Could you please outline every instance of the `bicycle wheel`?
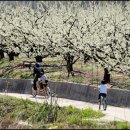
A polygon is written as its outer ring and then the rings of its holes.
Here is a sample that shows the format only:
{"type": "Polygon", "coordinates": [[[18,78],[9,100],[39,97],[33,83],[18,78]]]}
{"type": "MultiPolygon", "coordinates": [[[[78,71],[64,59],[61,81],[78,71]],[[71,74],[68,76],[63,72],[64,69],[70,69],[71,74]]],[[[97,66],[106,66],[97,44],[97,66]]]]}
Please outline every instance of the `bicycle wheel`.
{"type": "Polygon", "coordinates": [[[50,94],[50,89],[51,88],[47,87],[47,92],[46,93],[48,97],[48,99],[51,95],[50,96],[51,92],[50,94]]]}
{"type": "Polygon", "coordinates": [[[48,99],[50,96],[50,88],[48,87],[46,87],[44,91],[45,93],[45,99],[48,99]]]}
{"type": "Polygon", "coordinates": [[[107,106],[106,98],[104,96],[103,101],[103,109],[106,110],[107,106]]]}
{"type": "Polygon", "coordinates": [[[36,97],[37,93],[36,89],[35,91],[33,87],[32,86],[32,93],[33,97],[36,97]]]}
{"type": "Polygon", "coordinates": [[[99,111],[101,109],[102,101],[102,95],[101,98],[99,102],[99,111]]]}

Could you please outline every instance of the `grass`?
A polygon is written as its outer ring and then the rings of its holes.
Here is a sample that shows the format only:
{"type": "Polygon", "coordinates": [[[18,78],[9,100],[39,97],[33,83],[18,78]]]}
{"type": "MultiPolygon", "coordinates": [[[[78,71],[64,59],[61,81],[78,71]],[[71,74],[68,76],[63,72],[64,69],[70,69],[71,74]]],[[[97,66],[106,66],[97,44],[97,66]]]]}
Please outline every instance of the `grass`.
{"type": "Polygon", "coordinates": [[[130,129],[130,125],[126,122],[119,122],[117,125],[118,128],[119,126],[119,129],[130,129]]]}
{"type": "Polygon", "coordinates": [[[77,83],[81,83],[87,78],[83,76],[76,76],[68,78],[68,82],[69,81],[77,83]]]}
{"type": "Polygon", "coordinates": [[[3,67],[9,65],[9,63],[7,59],[3,59],[1,60],[0,61],[0,66],[3,67]]]}
{"type": "Polygon", "coordinates": [[[31,79],[33,78],[32,72],[28,69],[23,69],[19,70],[15,69],[16,70],[7,71],[1,74],[3,75],[0,77],[7,78],[18,78],[31,79]]]}
{"type": "Polygon", "coordinates": [[[21,127],[23,128],[40,129],[44,129],[53,128],[53,127],[66,129],[67,128],[72,129],[70,128],[89,129],[128,129],[130,128],[130,124],[127,122],[118,122],[114,121],[108,122],[102,122],[94,120],[104,116],[104,115],[102,112],[96,111],[90,108],[81,110],[82,109],[78,109],[72,106],[66,107],[56,107],[46,104],[40,104],[29,100],[17,99],[13,97],[7,96],[0,96],[0,117],[1,123],[4,122],[8,123],[9,125],[9,120],[17,123],[20,121],[29,122],[32,126],[21,127]],[[52,120],[52,118],[55,110],[56,113],[57,111],[57,118],[54,120],[52,120]]]}
{"type": "MultiPolygon", "coordinates": [[[[26,121],[32,123],[36,127],[37,125],[42,126],[45,128],[45,125],[42,124],[48,124],[48,125],[52,123],[49,119],[51,118],[49,117],[54,116],[51,114],[55,112],[52,111],[56,108],[53,106],[51,106],[47,104],[40,104],[33,102],[29,100],[15,99],[17,98],[6,96],[8,97],[2,96],[0,96],[0,117],[4,120],[10,119],[12,120],[19,121],[21,120],[26,121]]],[[[81,124],[81,120],[82,112],[80,109],[75,108],[71,106],[67,107],[59,108],[57,110],[57,118],[54,123],[59,124],[62,128],[62,124],[67,124],[71,126],[72,125],[77,125],[81,124]]],[[[104,116],[104,114],[102,114],[97,118],[104,116]]],[[[92,118],[95,115],[91,113],[92,118]]],[[[86,111],[87,113],[87,110],[86,111]]],[[[87,114],[86,115],[87,117],[87,114]]]]}
{"type": "Polygon", "coordinates": [[[74,68],[77,69],[75,68],[80,69],[84,70],[82,71],[88,70],[92,70],[92,66],[95,71],[96,69],[96,65],[93,63],[85,63],[85,64],[81,61],[78,62],[78,63],[74,64],[74,68]],[[78,64],[78,66],[76,65],[78,64]]]}
{"type": "Polygon", "coordinates": [[[92,110],[91,108],[82,110],[76,108],[72,106],[68,106],[70,107],[63,107],[64,109],[64,111],[60,111],[58,115],[58,119],[57,122],[60,123],[68,124],[69,126],[80,125],[82,126],[83,121],[84,123],[83,119],[95,118],[97,119],[104,116],[104,114],[100,112],[92,110]]]}
{"type": "Polygon", "coordinates": [[[92,120],[83,120],[82,122],[82,126],[87,126],[87,129],[97,129],[98,125],[96,121],[92,120]]]}
{"type": "Polygon", "coordinates": [[[58,56],[56,57],[48,57],[44,59],[43,58],[43,63],[48,64],[54,64],[58,65],[65,64],[65,63],[62,59],[62,58],[58,56]]]}
{"type": "Polygon", "coordinates": [[[130,85],[129,85],[125,87],[128,88],[126,89],[130,90],[130,85]]]}
{"type": "Polygon", "coordinates": [[[56,81],[61,81],[62,79],[66,79],[65,78],[64,74],[56,74],[54,75],[50,75],[48,78],[52,80],[54,79],[56,81]]]}
{"type": "Polygon", "coordinates": [[[61,69],[57,68],[46,68],[44,69],[46,73],[59,71],[61,69]]]}
{"type": "Polygon", "coordinates": [[[82,110],[82,117],[85,118],[95,118],[93,119],[98,118],[99,118],[105,115],[99,111],[99,112],[92,110],[94,109],[89,108],[88,109],[82,110]]]}
{"type": "Polygon", "coordinates": [[[54,75],[50,75],[49,78],[50,79],[56,81],[65,81],[79,83],[84,83],[82,82],[86,80],[86,77],[78,75],[73,77],[72,76],[68,78],[65,74],[61,73],[58,73],[54,75]]]}
{"type": "Polygon", "coordinates": [[[118,129],[116,128],[121,129],[130,129],[130,124],[128,122],[124,121],[118,121],[120,122],[116,121],[111,122],[113,121],[109,122],[109,123],[113,128],[118,129]]]}

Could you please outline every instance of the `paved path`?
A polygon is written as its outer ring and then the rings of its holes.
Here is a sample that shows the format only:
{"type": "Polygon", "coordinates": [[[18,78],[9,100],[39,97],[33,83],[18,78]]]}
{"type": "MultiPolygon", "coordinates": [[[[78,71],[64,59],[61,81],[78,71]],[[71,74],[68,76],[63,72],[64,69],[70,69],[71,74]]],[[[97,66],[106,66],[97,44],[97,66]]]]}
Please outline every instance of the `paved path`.
{"type": "MultiPolygon", "coordinates": [[[[100,110],[101,111],[105,114],[107,114],[103,117],[99,119],[101,120],[116,121],[126,121],[130,122],[130,108],[125,108],[110,106],[108,105],[107,109],[106,111],[100,110]]],[[[92,108],[95,110],[98,110],[98,104],[94,104],[86,102],[74,100],[66,99],[62,98],[58,98],[58,102],[57,100],[58,105],[62,107],[63,106],[67,106],[71,105],[78,108],[83,109],[91,107],[92,108]]],[[[10,93],[0,93],[2,95],[13,96],[19,98],[32,100],[31,101],[39,102],[40,103],[45,102],[45,99],[44,98],[40,96],[36,96],[36,98],[33,98],[32,95],[28,94],[11,93],[10,93]]],[[[51,99],[47,100],[50,101],[50,100],[51,99]]]]}

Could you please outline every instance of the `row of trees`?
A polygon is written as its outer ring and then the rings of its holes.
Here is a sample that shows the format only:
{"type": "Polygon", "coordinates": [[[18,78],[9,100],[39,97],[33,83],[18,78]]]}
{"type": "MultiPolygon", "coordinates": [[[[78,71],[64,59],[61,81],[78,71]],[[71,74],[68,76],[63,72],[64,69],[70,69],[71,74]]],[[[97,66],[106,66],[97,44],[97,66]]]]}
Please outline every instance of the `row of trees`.
{"type": "Polygon", "coordinates": [[[68,76],[73,70],[73,64],[82,57],[87,63],[87,60],[91,59],[105,67],[108,66],[110,70],[113,70],[123,72],[129,74],[130,58],[129,47],[130,43],[130,2],[126,2],[126,5],[122,6],[122,4],[114,2],[106,2],[104,1],[97,3],[93,1],[87,3],[86,6],[83,6],[82,1],[71,1],[67,6],[62,2],[54,3],[49,7],[47,2],[43,1],[38,1],[35,10],[28,2],[27,6],[19,4],[15,7],[11,6],[4,6],[0,11],[0,41],[1,39],[0,48],[0,54],[2,58],[2,52],[6,52],[10,56],[22,55],[25,54],[29,57],[34,57],[38,55],[45,57],[49,55],[55,56],[58,55],[62,56],[66,62],[68,72],[68,76]]]}

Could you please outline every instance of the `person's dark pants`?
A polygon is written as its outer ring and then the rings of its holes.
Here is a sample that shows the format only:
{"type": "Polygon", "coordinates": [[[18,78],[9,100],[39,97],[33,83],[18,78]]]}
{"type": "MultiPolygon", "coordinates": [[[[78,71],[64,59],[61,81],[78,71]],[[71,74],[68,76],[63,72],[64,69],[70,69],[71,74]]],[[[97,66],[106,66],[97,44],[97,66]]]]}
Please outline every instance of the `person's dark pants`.
{"type": "Polygon", "coordinates": [[[47,87],[47,84],[40,83],[40,89],[44,89],[42,88],[47,87]]]}
{"type": "Polygon", "coordinates": [[[106,97],[108,95],[104,93],[100,93],[98,99],[101,99],[101,96],[106,97]]]}
{"type": "Polygon", "coordinates": [[[44,86],[41,82],[40,84],[40,89],[43,89],[44,87],[44,86]]]}
{"type": "Polygon", "coordinates": [[[38,77],[36,76],[34,79],[33,84],[34,82],[34,87],[33,85],[35,91],[36,90],[37,90],[36,82],[38,81],[38,77]]]}

